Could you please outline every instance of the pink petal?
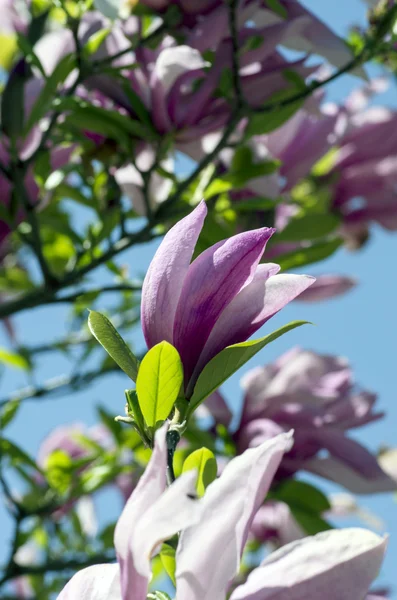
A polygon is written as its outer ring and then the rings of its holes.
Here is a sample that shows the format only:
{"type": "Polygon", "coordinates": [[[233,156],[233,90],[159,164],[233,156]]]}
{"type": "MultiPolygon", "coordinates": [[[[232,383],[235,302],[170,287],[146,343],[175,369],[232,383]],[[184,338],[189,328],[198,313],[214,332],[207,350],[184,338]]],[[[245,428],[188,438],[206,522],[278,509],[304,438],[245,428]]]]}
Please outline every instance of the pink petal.
{"type": "Polygon", "coordinates": [[[202,202],[186,217],[177,223],[166,235],[160,245],[152,261],[144,281],[142,292],[142,302],[141,313],[143,330],[147,344],[149,348],[164,340],[173,343],[173,330],[175,314],[179,298],[194,250],[199,235],[207,212],[206,204],[202,202]]]}
{"type": "Polygon", "coordinates": [[[249,450],[229,463],[225,468],[220,478],[210,485],[202,501],[204,508],[200,523],[182,532],[177,551],[177,568],[176,572],[177,588],[176,600],[212,600],[225,598],[229,584],[238,571],[240,559],[254,515],[263,501],[284,453],[290,449],[292,440],[290,434],[282,434],[257,448],[249,450]]]}
{"type": "Polygon", "coordinates": [[[67,584],[58,596],[57,600],[127,600],[126,596],[122,597],[120,587],[120,572],[118,564],[101,564],[92,566],[77,572],[67,584]]]}
{"type": "Polygon", "coordinates": [[[247,582],[233,592],[230,600],[320,600],[357,600],[364,597],[372,581],[377,577],[387,545],[387,540],[369,531],[353,529],[335,530],[329,531],[291,543],[270,555],[248,578],[247,582]]]}
{"type": "Polygon", "coordinates": [[[126,505],[116,527],[115,534],[115,543],[120,569],[123,600],[146,600],[149,582],[151,577],[151,557],[157,545],[181,530],[198,522],[202,511],[202,506],[195,498],[196,472],[189,472],[178,478],[176,482],[165,491],[166,483],[165,479],[167,456],[166,440],[167,424],[156,433],[156,442],[151,459],[144,473],[126,505]]]}
{"type": "Polygon", "coordinates": [[[193,375],[193,380],[197,377],[207,362],[224,348],[230,345],[245,341],[274,315],[315,281],[313,277],[302,275],[273,275],[280,267],[270,263],[259,266],[251,282],[241,290],[220,315],[205,345],[193,375]]]}
{"type": "Polygon", "coordinates": [[[252,281],[258,264],[266,245],[274,230],[266,228],[242,233],[216,244],[202,253],[191,265],[188,271],[179,300],[174,328],[174,344],[180,353],[185,370],[185,380],[189,381],[203,347],[222,312],[238,293],[241,289],[252,281]]]}
{"type": "MultiPolygon", "coordinates": [[[[135,535],[136,526],[147,510],[152,506],[165,490],[166,486],[166,471],[167,459],[166,436],[167,427],[163,426],[156,434],[155,446],[149,464],[127,503],[116,525],[114,541],[121,574],[121,586],[124,600],[127,600],[129,594],[133,596],[135,600],[146,600],[148,580],[146,574],[138,573],[134,563],[134,558],[131,547],[131,541],[135,535]]],[[[149,574],[150,569],[148,564],[149,574]]]]}
{"type": "Polygon", "coordinates": [[[315,458],[304,463],[304,469],[316,475],[318,475],[334,482],[355,494],[370,494],[395,491],[397,488],[397,482],[382,470],[378,477],[369,479],[368,477],[362,475],[345,464],[332,457],[315,458]]]}

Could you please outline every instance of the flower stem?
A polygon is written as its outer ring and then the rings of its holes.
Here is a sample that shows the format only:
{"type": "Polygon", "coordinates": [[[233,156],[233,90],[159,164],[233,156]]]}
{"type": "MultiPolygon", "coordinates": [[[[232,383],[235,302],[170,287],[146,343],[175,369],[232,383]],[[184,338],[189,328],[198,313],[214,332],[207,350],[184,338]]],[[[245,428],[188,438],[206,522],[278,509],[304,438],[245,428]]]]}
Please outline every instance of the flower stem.
{"type": "Polygon", "coordinates": [[[173,461],[176,448],[180,440],[180,435],[178,431],[174,430],[169,430],[166,437],[167,445],[167,470],[166,472],[167,484],[170,485],[175,481],[175,476],[173,464],[173,461]]]}

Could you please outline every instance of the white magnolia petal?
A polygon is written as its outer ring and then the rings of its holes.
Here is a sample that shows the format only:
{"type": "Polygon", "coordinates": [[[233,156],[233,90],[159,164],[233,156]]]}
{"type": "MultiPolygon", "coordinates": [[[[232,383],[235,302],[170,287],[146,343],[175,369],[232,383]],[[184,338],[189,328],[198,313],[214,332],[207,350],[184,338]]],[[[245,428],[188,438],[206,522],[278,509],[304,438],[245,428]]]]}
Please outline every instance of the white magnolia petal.
{"type": "Polygon", "coordinates": [[[86,568],[76,573],[60,593],[57,600],[127,600],[122,598],[120,586],[120,572],[118,564],[101,564],[86,568]]]}
{"type": "Polygon", "coordinates": [[[211,600],[225,598],[229,584],[238,571],[241,554],[254,516],[265,496],[284,453],[289,450],[292,444],[291,434],[281,434],[256,448],[248,450],[227,465],[220,478],[209,486],[203,499],[204,510],[200,523],[183,531],[180,537],[177,553],[176,579],[177,583],[177,600],[211,600]]]}
{"type": "Polygon", "coordinates": [[[201,69],[209,64],[202,57],[199,51],[186,45],[180,45],[182,46],[166,48],[161,52],[155,64],[153,74],[156,79],[162,84],[164,92],[168,93],[178,77],[187,71],[192,70],[201,69]]]}
{"type": "Polygon", "coordinates": [[[233,592],[230,600],[303,600],[337,600],[357,600],[364,598],[373,580],[377,577],[383,558],[388,540],[364,529],[352,528],[325,532],[292,543],[271,554],[260,566],[252,572],[247,581],[233,592]]]}

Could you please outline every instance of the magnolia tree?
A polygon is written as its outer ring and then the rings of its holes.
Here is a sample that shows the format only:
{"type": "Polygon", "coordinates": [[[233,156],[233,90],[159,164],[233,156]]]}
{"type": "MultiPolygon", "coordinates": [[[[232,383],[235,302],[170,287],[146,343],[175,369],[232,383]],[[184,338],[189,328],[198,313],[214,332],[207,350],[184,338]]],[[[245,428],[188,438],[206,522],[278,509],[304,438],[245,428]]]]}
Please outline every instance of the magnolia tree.
{"type": "Polygon", "coordinates": [[[354,495],[396,491],[395,450],[374,453],[350,436],[349,431],[384,417],[376,408],[376,395],[356,385],[348,360],[295,347],[274,361],[246,372],[241,382],[243,402],[238,418],[230,409],[236,399],[225,398],[219,387],[269,343],[306,323],[296,320],[272,332],[270,319],[292,301],[315,302],[345,293],[357,283],[351,277],[325,274],[316,279],[310,275],[311,265],[327,258],[344,246],[359,252],[375,225],[397,231],[397,112],[372,102],[397,66],[397,6],[394,1],[369,2],[367,28],[353,28],[345,41],[297,0],[0,0],[1,123],[0,156],[0,316],[10,343],[0,354],[4,366],[23,368],[33,377],[38,356],[82,350],[70,374],[13,393],[0,402],[0,481],[13,532],[4,553],[0,583],[1,597],[73,600],[266,600],[371,600],[388,597],[376,584],[388,540],[370,530],[375,518],[359,507],[354,495]],[[27,454],[22,440],[10,437],[8,428],[28,400],[76,392],[112,372],[124,379],[125,398],[113,398],[114,413],[99,407],[97,426],[55,423],[36,456],[27,454]],[[66,337],[53,341],[44,321],[42,340],[30,347],[13,330],[17,314],[56,302],[70,305],[73,327],[66,337]],[[146,275],[136,279],[115,259],[125,250],[156,239],[161,238],[146,275]],[[125,507],[117,520],[96,519],[92,497],[106,487],[118,493],[125,507]],[[356,89],[339,105],[326,101],[326,85],[347,73],[354,75],[356,89]],[[361,520],[361,528],[335,529],[331,523],[341,513],[361,520]],[[120,335],[141,329],[147,348],[133,348],[120,335]],[[340,493],[329,497],[321,488],[321,478],[338,486],[340,493]],[[383,78],[368,77],[368,63],[382,65],[383,78]],[[91,283],[101,266],[101,285],[91,283]]]}

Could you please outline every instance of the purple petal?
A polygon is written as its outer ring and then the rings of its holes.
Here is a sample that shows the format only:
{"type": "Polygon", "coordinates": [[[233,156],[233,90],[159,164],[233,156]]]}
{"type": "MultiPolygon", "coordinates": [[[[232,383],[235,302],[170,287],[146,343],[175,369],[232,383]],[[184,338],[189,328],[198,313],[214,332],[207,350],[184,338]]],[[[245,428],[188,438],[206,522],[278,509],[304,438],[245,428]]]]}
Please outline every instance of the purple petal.
{"type": "Polygon", "coordinates": [[[364,597],[372,581],[377,577],[385,552],[387,540],[369,531],[353,529],[335,530],[329,531],[291,543],[270,555],[248,578],[247,582],[233,592],[230,600],[320,600],[357,600],[364,597]]]}
{"type": "MultiPolygon", "coordinates": [[[[204,404],[201,404],[198,408],[198,410],[201,409],[201,413],[205,416],[210,415],[212,416],[216,424],[221,424],[225,426],[225,427],[229,427],[233,417],[233,415],[230,409],[219,391],[216,391],[206,399],[204,404]]],[[[197,409],[196,414],[197,416],[197,409]]]]}
{"type": "Polygon", "coordinates": [[[368,479],[376,479],[382,476],[383,472],[374,455],[358,442],[345,436],[343,431],[329,428],[320,428],[312,432],[311,437],[318,442],[335,458],[368,479]]]}
{"type": "Polygon", "coordinates": [[[186,217],[180,221],[167,233],[159,247],[151,263],[143,284],[141,313],[143,332],[149,348],[164,340],[172,343],[175,312],[194,249],[207,212],[206,204],[202,202],[186,217]]]}
{"type": "Polygon", "coordinates": [[[325,478],[334,482],[355,494],[369,494],[395,491],[397,488],[397,482],[387,475],[384,471],[380,470],[379,476],[371,479],[358,473],[345,464],[332,457],[325,458],[315,458],[305,463],[304,468],[305,470],[325,478]]]}
{"type": "MultiPolygon", "coordinates": [[[[166,486],[166,468],[167,460],[166,437],[166,425],[157,432],[155,446],[150,461],[144,473],[126,505],[116,525],[114,540],[121,576],[121,587],[124,599],[128,599],[128,594],[133,596],[135,600],[146,600],[148,581],[146,573],[141,574],[136,570],[131,544],[138,523],[148,509],[152,506],[165,490],[166,486]]],[[[147,556],[147,568],[150,574],[149,556],[147,556]]]]}
{"type": "Polygon", "coordinates": [[[165,425],[156,433],[156,443],[152,456],[143,476],[129,499],[117,524],[115,532],[115,545],[120,568],[121,587],[124,600],[146,600],[148,586],[151,576],[150,558],[158,544],[171,537],[180,530],[197,523],[201,515],[202,507],[194,498],[197,477],[195,472],[190,472],[178,478],[176,482],[165,491],[166,483],[165,477],[167,457],[166,438],[167,426],[165,425]]]}
{"type": "Polygon", "coordinates": [[[238,571],[239,562],[254,515],[262,503],[283,455],[291,446],[291,434],[282,434],[257,448],[249,450],[229,463],[225,468],[220,478],[209,486],[202,501],[204,508],[200,523],[182,532],[177,551],[176,569],[177,593],[176,600],[184,599],[195,600],[211,600],[225,598],[229,584],[238,571]]]}
{"type": "Polygon", "coordinates": [[[127,600],[127,596],[122,596],[120,586],[120,570],[117,564],[101,564],[86,568],[76,573],[60,593],[57,600],[127,600]]]}
{"type": "Polygon", "coordinates": [[[193,376],[193,380],[197,377],[207,362],[224,348],[230,345],[245,341],[273,316],[315,281],[313,277],[302,275],[273,275],[280,267],[270,263],[259,266],[251,282],[239,292],[221,314],[210,335],[199,358],[193,376]]]}
{"type": "Polygon", "coordinates": [[[185,370],[185,379],[189,380],[202,350],[217,320],[225,308],[233,299],[241,289],[252,281],[258,264],[266,245],[274,230],[269,228],[263,228],[256,230],[242,233],[220,242],[205,251],[191,264],[184,282],[178,305],[174,328],[174,344],[180,353],[185,370]]]}
{"type": "Polygon", "coordinates": [[[289,506],[283,502],[266,502],[258,511],[255,516],[251,528],[251,533],[255,539],[264,542],[275,539],[279,545],[284,545],[307,536],[304,531],[298,524],[293,515],[289,506]]]}

